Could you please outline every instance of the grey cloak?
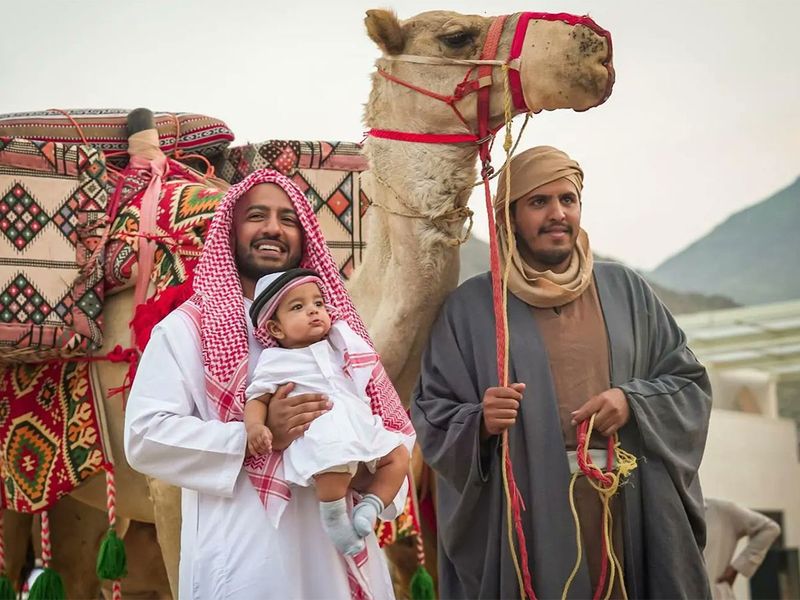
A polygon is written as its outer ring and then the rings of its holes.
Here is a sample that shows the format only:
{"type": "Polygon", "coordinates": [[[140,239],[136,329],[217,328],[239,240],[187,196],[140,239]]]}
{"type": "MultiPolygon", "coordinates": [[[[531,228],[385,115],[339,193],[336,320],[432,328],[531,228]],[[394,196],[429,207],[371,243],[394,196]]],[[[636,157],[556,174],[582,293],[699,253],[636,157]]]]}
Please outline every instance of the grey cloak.
{"type": "MultiPolygon", "coordinates": [[[[702,555],[705,539],[703,500],[697,472],[704,451],[711,406],[711,391],[706,371],[686,345],[686,337],[646,283],[635,272],[615,263],[595,263],[594,275],[608,335],[611,386],[624,390],[631,409],[631,419],[619,432],[623,447],[639,458],[639,466],[622,489],[625,581],[629,598],[706,598],[710,596],[702,555]]],[[[481,444],[479,436],[482,394],[488,387],[497,386],[494,322],[489,274],[469,279],[448,298],[432,330],[412,404],[412,418],[425,459],[437,473],[437,512],[439,536],[439,589],[441,598],[520,598],[517,580],[508,547],[499,442],[496,436],[481,444]]],[[[517,483],[527,509],[522,516],[535,592],[539,598],[559,598],[576,559],[575,529],[568,502],[569,469],[546,352],[530,307],[509,293],[510,381],[527,383],[517,422],[510,430],[510,453],[517,483]]],[[[570,591],[569,598],[592,598],[585,558],[570,591]]]]}

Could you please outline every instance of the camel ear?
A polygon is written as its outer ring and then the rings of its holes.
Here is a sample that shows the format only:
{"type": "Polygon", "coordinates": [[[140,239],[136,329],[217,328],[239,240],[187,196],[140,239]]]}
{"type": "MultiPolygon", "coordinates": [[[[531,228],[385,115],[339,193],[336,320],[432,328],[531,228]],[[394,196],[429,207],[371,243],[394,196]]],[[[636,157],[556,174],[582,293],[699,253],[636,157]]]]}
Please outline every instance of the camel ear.
{"type": "Polygon", "coordinates": [[[387,54],[392,55],[401,53],[405,44],[404,33],[400,24],[396,16],[392,11],[381,9],[373,9],[367,11],[366,16],[364,21],[366,26],[369,37],[387,54]]]}

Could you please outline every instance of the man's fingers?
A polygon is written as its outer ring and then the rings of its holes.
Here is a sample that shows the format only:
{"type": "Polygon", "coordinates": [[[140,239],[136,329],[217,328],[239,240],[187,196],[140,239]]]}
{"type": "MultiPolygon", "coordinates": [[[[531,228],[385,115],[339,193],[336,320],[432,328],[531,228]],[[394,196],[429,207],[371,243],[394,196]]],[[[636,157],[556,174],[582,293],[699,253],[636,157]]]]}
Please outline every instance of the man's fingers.
{"type": "Polygon", "coordinates": [[[486,423],[487,430],[491,433],[497,434],[502,432],[514,425],[517,419],[492,419],[486,423]]]}
{"type": "Polygon", "coordinates": [[[272,397],[272,401],[276,399],[281,400],[287,397],[290,392],[294,389],[294,383],[290,382],[289,383],[279,386],[274,393],[272,397]]]}
{"type": "Polygon", "coordinates": [[[312,421],[326,412],[328,410],[317,410],[319,411],[305,412],[296,415],[290,418],[287,423],[287,426],[290,431],[295,428],[309,425],[312,421]]]}
{"type": "Polygon", "coordinates": [[[595,430],[602,431],[614,423],[615,416],[612,408],[605,404],[595,415],[594,426],[595,430]]]}
{"type": "Polygon", "coordinates": [[[587,419],[597,412],[602,405],[602,399],[597,397],[593,397],[577,410],[572,412],[572,424],[574,425],[578,424],[587,419]]]}
{"type": "Polygon", "coordinates": [[[311,424],[309,423],[294,426],[288,430],[287,435],[290,441],[293,441],[305,433],[311,424]]]}
{"type": "MultiPolygon", "coordinates": [[[[301,394],[293,396],[292,395],[290,405],[294,408],[301,408],[307,404],[327,404],[328,397],[324,394],[315,393],[313,394],[301,394]]],[[[315,410],[310,408],[305,408],[304,411],[315,410]]]]}
{"type": "MultiPolygon", "coordinates": [[[[518,401],[522,399],[522,395],[521,390],[514,389],[513,387],[495,387],[493,388],[488,388],[485,394],[485,397],[491,397],[498,399],[512,398],[518,401]]],[[[524,391],[524,384],[511,384],[515,386],[522,386],[524,391]]]]}
{"type": "Polygon", "coordinates": [[[511,398],[498,398],[494,397],[489,400],[485,403],[485,408],[490,410],[501,409],[509,409],[518,410],[520,403],[518,400],[511,398]]]}
{"type": "Polygon", "coordinates": [[[490,418],[496,420],[500,419],[507,420],[514,420],[517,418],[518,412],[516,409],[511,409],[506,408],[502,409],[498,409],[491,412],[490,418]]]}
{"type": "Polygon", "coordinates": [[[321,400],[319,401],[307,402],[293,408],[289,420],[304,415],[314,415],[309,418],[312,419],[330,410],[331,406],[327,400],[321,400]]]}
{"type": "Polygon", "coordinates": [[[600,432],[607,437],[611,436],[618,431],[619,427],[620,426],[616,424],[612,424],[600,432]]]}

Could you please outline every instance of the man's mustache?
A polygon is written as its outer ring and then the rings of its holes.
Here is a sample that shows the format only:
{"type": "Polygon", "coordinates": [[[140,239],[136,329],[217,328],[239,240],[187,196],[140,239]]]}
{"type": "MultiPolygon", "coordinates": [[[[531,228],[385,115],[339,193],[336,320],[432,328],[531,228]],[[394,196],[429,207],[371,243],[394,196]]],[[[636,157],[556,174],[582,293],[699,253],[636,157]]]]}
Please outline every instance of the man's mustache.
{"type": "Polygon", "coordinates": [[[277,238],[273,237],[263,237],[256,240],[251,243],[251,247],[255,247],[260,244],[266,242],[270,242],[275,245],[279,246],[283,251],[288,251],[288,246],[284,242],[277,238]]]}
{"type": "Polygon", "coordinates": [[[567,224],[559,224],[557,225],[552,225],[540,228],[539,234],[545,234],[553,232],[565,232],[571,235],[573,232],[573,227],[567,224]]]}

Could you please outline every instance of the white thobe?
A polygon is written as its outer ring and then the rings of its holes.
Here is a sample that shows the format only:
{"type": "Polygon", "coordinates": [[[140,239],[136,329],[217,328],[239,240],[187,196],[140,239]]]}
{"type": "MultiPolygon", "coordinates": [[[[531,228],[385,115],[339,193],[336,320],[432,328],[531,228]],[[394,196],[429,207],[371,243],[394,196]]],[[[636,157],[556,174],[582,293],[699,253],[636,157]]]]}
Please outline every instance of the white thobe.
{"type": "Polygon", "coordinates": [[[741,575],[749,578],[754,574],[763,561],[769,548],[780,533],[780,526],[772,520],[760,513],[743,507],[729,501],[707,498],[705,513],[707,532],[707,540],[704,556],[713,598],[717,600],[731,599],[735,597],[730,585],[716,582],[730,564],[741,575]],[[742,551],[734,559],[734,555],[739,539],[748,536],[748,542],[742,551]]]}
{"type": "Polygon", "coordinates": [[[385,430],[381,416],[373,415],[366,389],[373,366],[357,370],[351,375],[347,375],[343,367],[347,336],[357,337],[343,320],[334,324],[329,337],[306,347],[291,349],[276,347],[264,349],[259,357],[246,393],[248,399],[256,398],[266,393],[273,393],[279,386],[289,382],[295,383],[292,394],[325,393],[333,404],[331,410],[314,420],[303,436],[293,442],[283,453],[283,478],[289,483],[300,486],[312,485],[314,476],[335,467],[346,466],[354,471],[359,463],[373,464],[404,443],[411,453],[415,437],[385,430]]]}
{"type": "MultiPolygon", "coordinates": [[[[245,429],[242,422],[222,423],[207,399],[201,345],[193,324],[179,311],[175,311],[154,328],[150,342],[143,353],[127,405],[125,420],[125,454],[134,469],[182,488],[182,512],[179,598],[234,599],[350,598],[350,591],[343,562],[322,527],[314,488],[295,488],[277,529],[269,523],[265,509],[243,467],[246,445],[245,429]]],[[[394,598],[389,572],[374,534],[366,539],[370,557],[361,571],[375,599],[394,598]]],[[[248,319],[250,354],[248,381],[262,348],[255,339],[248,319]]],[[[393,518],[405,501],[406,485],[381,517],[393,518]]]]}

